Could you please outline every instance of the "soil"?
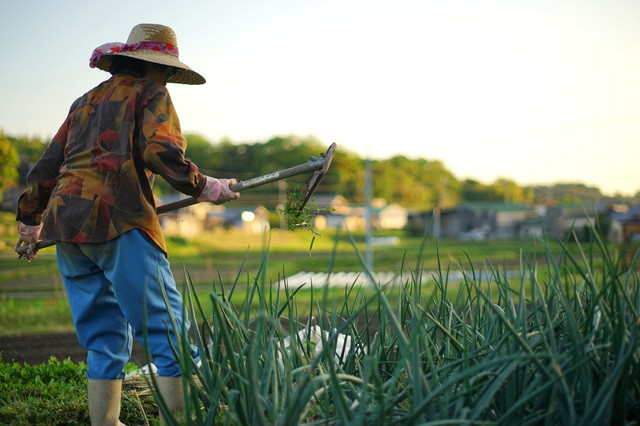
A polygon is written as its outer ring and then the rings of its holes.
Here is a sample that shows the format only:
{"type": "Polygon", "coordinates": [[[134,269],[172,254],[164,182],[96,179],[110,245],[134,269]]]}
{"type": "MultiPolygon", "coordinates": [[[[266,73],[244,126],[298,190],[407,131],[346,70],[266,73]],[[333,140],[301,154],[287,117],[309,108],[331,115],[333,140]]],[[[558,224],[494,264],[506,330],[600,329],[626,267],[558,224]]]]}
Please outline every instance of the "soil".
{"type": "MultiPolygon", "coordinates": [[[[76,363],[81,361],[86,363],[87,351],[80,346],[75,333],[49,333],[40,334],[0,337],[0,362],[8,363],[15,362],[23,364],[35,365],[46,363],[52,355],[60,361],[69,358],[76,363]]],[[[134,340],[130,361],[140,366],[147,365],[143,347],[138,342],[134,340]]],[[[287,318],[281,316],[280,321],[283,331],[288,332],[290,324],[287,318]]],[[[376,330],[378,326],[378,317],[369,320],[369,329],[376,330]]],[[[307,319],[300,319],[300,324],[307,324],[307,319]]],[[[364,326],[364,322],[358,324],[358,328],[364,326]]]]}
{"type": "MultiPolygon", "coordinates": [[[[0,353],[1,361],[6,363],[15,362],[25,364],[34,365],[46,363],[51,356],[55,356],[58,360],[64,360],[68,358],[75,362],[86,362],[87,351],[80,346],[75,333],[51,333],[48,334],[0,337],[0,353]]],[[[131,361],[139,365],[146,365],[143,348],[136,342],[134,342],[133,351],[131,361]]]]}

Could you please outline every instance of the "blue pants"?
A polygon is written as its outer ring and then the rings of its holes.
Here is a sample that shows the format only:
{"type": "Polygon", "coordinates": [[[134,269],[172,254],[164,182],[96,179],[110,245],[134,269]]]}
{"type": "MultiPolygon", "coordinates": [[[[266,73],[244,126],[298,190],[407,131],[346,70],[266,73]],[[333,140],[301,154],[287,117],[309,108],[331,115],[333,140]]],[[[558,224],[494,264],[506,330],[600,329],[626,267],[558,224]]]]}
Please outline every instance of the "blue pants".
{"type": "MultiPolygon", "coordinates": [[[[162,295],[160,286],[164,286],[170,306],[179,328],[189,329],[189,321],[181,324],[183,301],[175,283],[169,263],[164,254],[141,230],[133,229],[110,241],[102,243],[78,243],[60,242],[56,243],[58,263],[65,286],[78,339],[83,348],[87,349],[88,379],[120,379],[124,377],[123,368],[130,358],[132,347],[132,331],[138,341],[142,343],[145,324],[143,302],[147,310],[146,325],[148,337],[148,348],[159,375],[168,377],[179,376],[181,371],[167,337],[167,326],[174,346],[178,349],[165,301],[162,295]]],[[[195,359],[198,355],[192,346],[192,355],[195,359]]]]}

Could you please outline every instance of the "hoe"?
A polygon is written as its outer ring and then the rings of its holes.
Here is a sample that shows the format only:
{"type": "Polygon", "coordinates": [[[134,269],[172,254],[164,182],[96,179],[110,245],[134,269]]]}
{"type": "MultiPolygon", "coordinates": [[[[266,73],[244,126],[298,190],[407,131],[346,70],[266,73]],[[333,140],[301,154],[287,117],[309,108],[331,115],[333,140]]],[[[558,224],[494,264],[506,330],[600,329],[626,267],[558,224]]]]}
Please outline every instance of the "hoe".
{"type": "MultiPolygon", "coordinates": [[[[304,207],[310,199],[330,166],[336,149],[336,144],[332,143],[326,152],[321,153],[319,157],[311,156],[307,162],[296,166],[239,182],[230,186],[231,191],[238,192],[302,174],[311,173],[307,181],[307,187],[304,199],[298,208],[298,211],[302,211],[304,207]]],[[[196,198],[190,197],[178,201],[161,205],[156,208],[157,215],[177,210],[198,203],[196,198]]],[[[44,240],[36,245],[36,251],[40,249],[54,245],[55,241],[50,241],[44,240]]],[[[25,245],[18,248],[16,251],[20,257],[27,254],[28,245],[25,245]]]]}

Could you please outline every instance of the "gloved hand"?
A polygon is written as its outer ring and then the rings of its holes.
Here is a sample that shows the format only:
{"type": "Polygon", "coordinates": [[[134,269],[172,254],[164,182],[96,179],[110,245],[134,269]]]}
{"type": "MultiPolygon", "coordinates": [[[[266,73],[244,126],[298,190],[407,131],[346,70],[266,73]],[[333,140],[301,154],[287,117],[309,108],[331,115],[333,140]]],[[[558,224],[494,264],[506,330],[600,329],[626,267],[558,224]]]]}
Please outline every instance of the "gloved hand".
{"type": "Polygon", "coordinates": [[[41,224],[34,226],[26,225],[20,221],[18,228],[19,237],[14,247],[14,251],[16,251],[23,245],[28,246],[26,254],[20,254],[19,258],[24,258],[29,262],[34,259],[37,253],[36,246],[42,240],[40,237],[40,233],[43,225],[41,224]]]}
{"type": "Polygon", "coordinates": [[[237,179],[217,179],[206,175],[206,184],[200,196],[197,198],[198,202],[210,202],[214,204],[221,204],[230,200],[239,199],[240,194],[231,190],[229,186],[237,183],[237,179]]]}

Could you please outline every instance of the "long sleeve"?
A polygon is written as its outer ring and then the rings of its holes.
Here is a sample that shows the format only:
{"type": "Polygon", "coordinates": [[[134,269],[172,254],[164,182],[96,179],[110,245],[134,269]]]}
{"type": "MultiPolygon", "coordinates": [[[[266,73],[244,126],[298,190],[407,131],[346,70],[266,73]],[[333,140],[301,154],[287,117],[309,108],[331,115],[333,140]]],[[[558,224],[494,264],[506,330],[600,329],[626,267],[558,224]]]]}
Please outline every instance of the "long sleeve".
{"type": "Polygon", "coordinates": [[[158,92],[150,101],[143,112],[140,142],[144,164],[150,171],[163,177],[172,187],[181,192],[196,197],[200,195],[204,187],[206,180],[198,170],[197,166],[184,158],[186,146],[186,141],[182,134],[178,117],[168,92],[158,92]]]}
{"type": "Polygon", "coordinates": [[[69,123],[73,116],[73,112],[70,112],[67,118],[60,128],[56,135],[52,140],[41,157],[35,164],[27,176],[27,189],[21,196],[18,203],[18,209],[16,219],[28,225],[36,225],[41,222],[43,213],[47,207],[52,193],[56,185],[61,166],[64,160],[64,149],[68,135],[69,123]]]}
{"type": "Polygon", "coordinates": [[[104,242],[135,228],[143,231],[166,253],[162,230],[156,212],[152,188],[153,174],[159,174],[178,191],[196,197],[202,193],[206,180],[195,165],[184,158],[186,141],[182,135],[177,115],[166,88],[155,82],[124,75],[116,75],[85,94],[76,101],[62,127],[28,177],[28,188],[19,201],[18,220],[31,225],[43,222],[43,237],[54,241],[87,242],[104,242]]]}

